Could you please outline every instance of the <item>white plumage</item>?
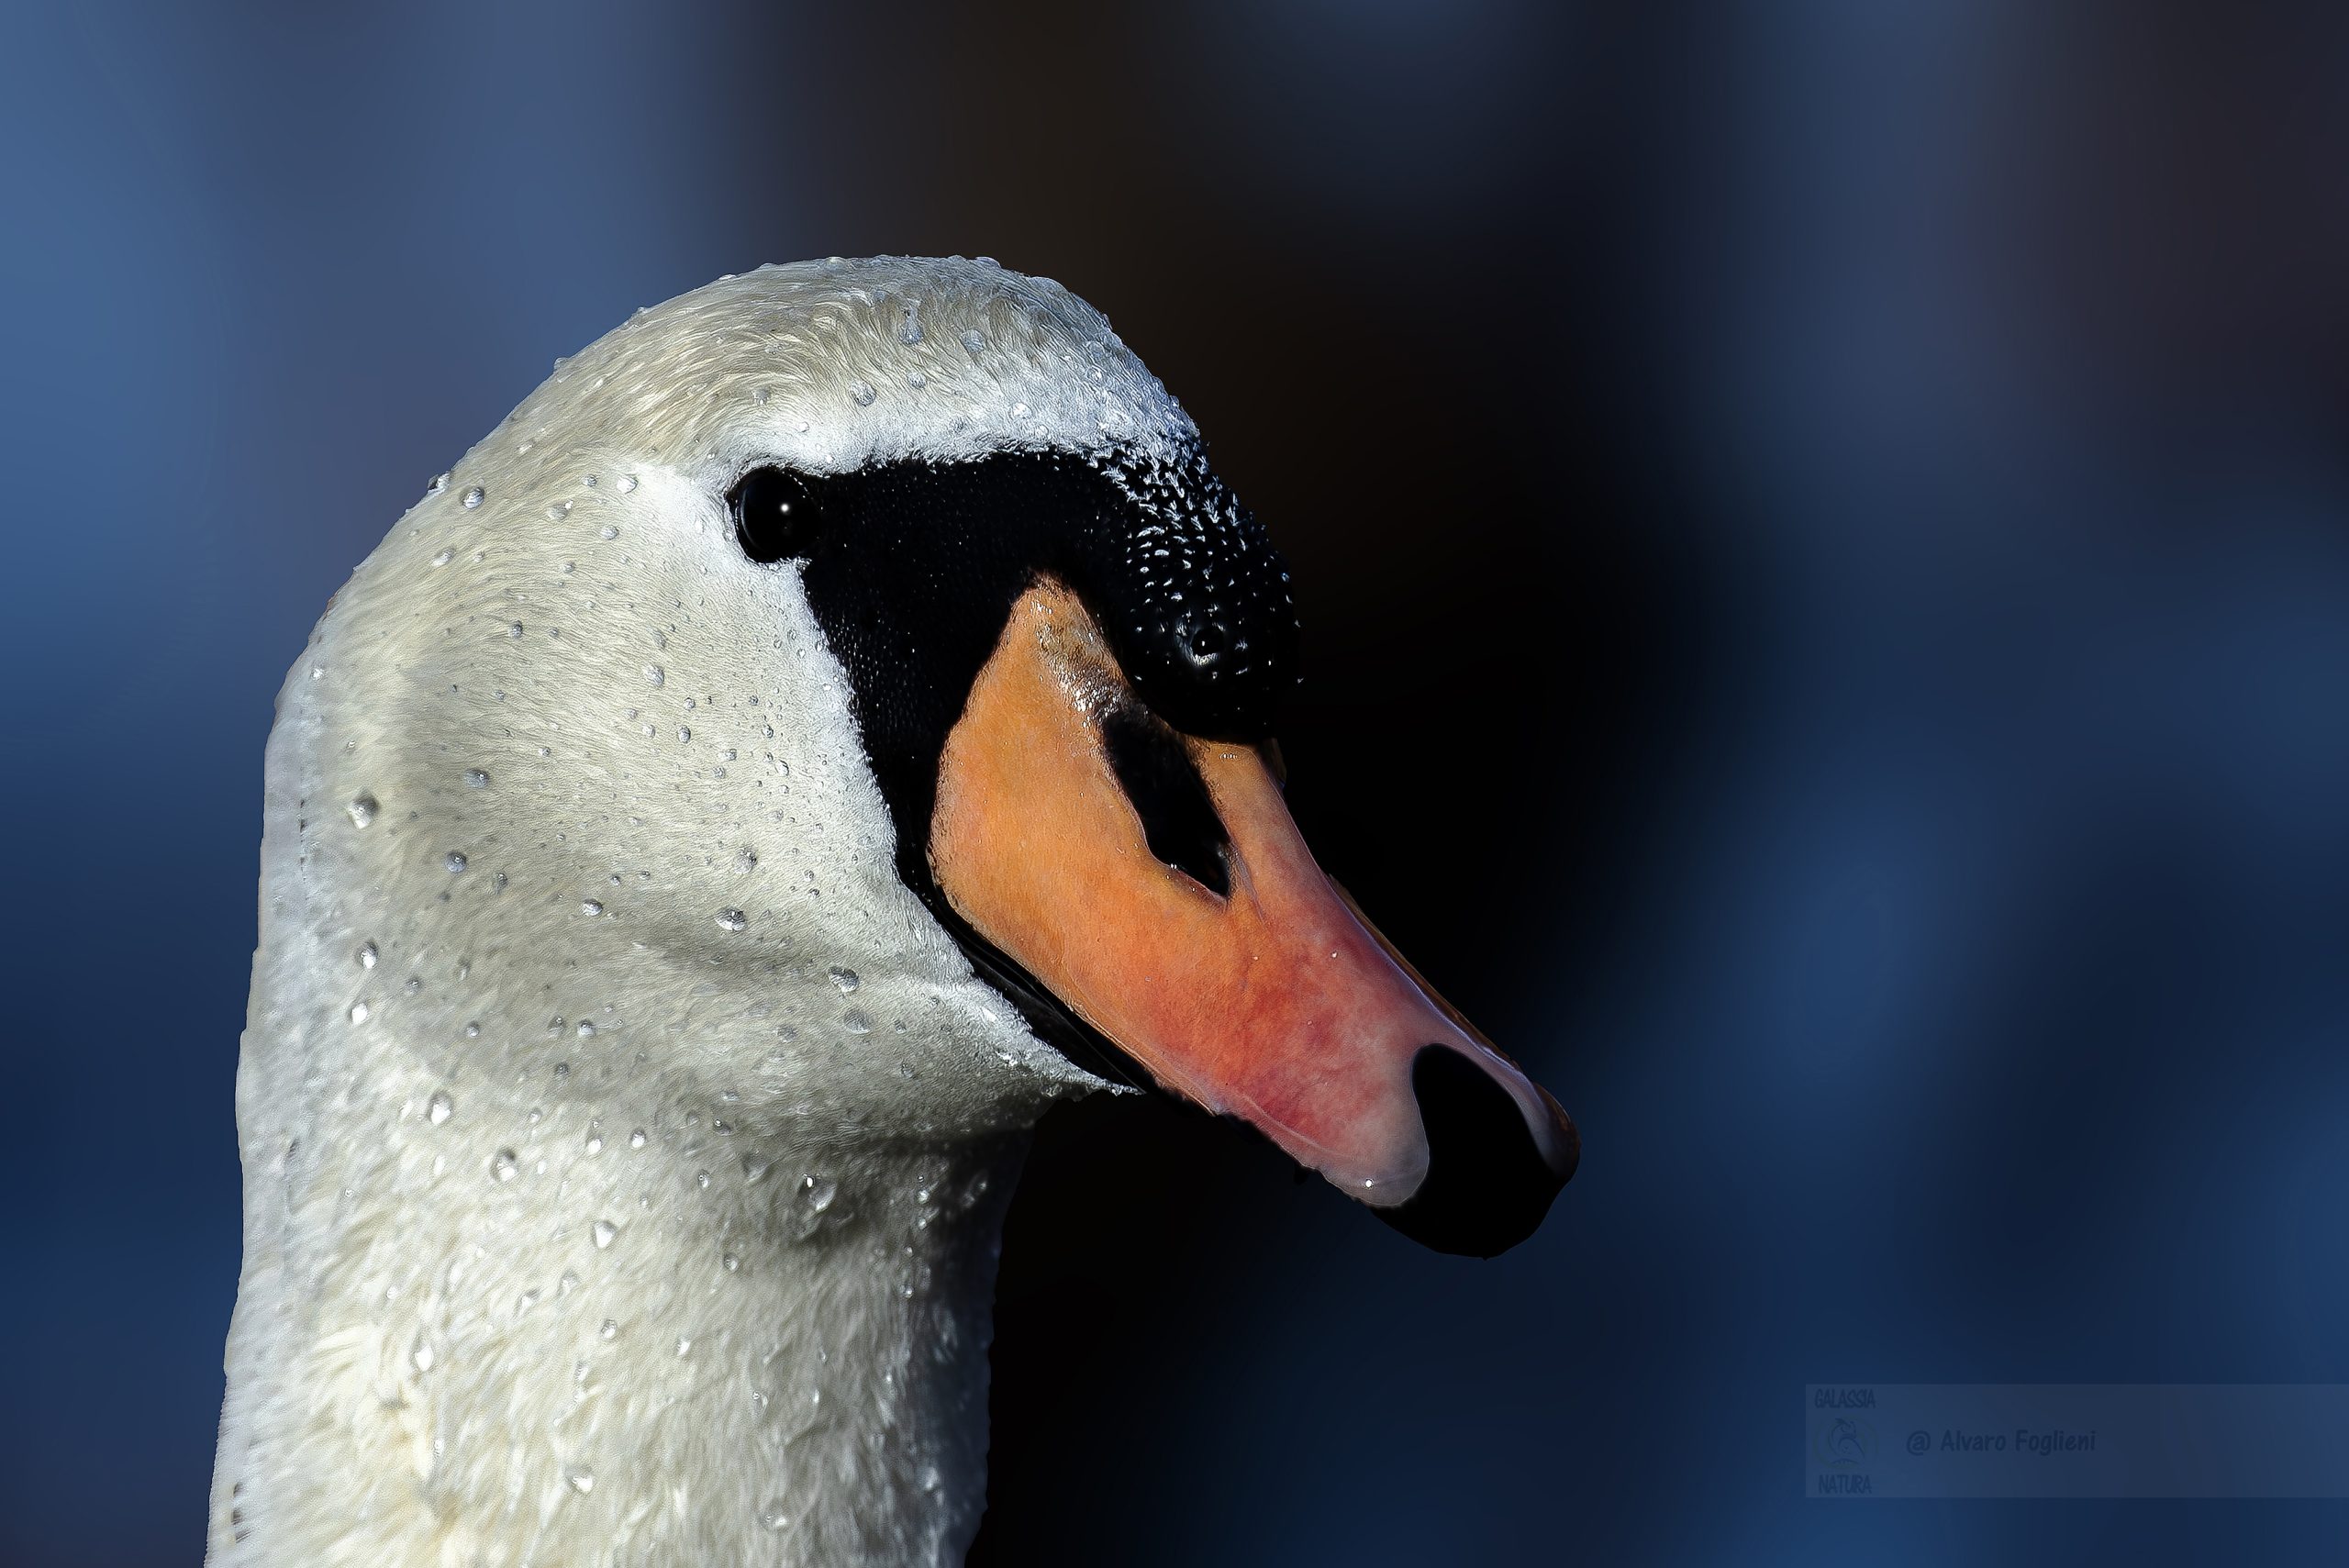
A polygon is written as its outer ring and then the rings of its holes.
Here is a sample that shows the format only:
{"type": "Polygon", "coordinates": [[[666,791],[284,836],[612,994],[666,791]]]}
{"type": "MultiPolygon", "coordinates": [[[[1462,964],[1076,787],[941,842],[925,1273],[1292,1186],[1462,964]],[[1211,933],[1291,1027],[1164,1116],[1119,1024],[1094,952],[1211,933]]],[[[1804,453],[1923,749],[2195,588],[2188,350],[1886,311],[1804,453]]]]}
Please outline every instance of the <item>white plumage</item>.
{"type": "Polygon", "coordinates": [[[260,943],[237,1099],[246,1185],[245,1249],[213,1498],[209,1562],[254,1568],[959,1562],[983,1501],[985,1355],[996,1237],[1025,1129],[1052,1100],[1097,1084],[1035,1040],[893,873],[891,827],[794,567],[753,564],[730,541],[721,495],[752,460],[837,472],[879,457],[952,457],[1023,447],[1173,454],[1192,426],[1096,312],[1054,285],[978,262],[891,260],[762,269],[646,311],[564,364],[401,520],[336,598],[284,686],[268,750],[260,943]]]}

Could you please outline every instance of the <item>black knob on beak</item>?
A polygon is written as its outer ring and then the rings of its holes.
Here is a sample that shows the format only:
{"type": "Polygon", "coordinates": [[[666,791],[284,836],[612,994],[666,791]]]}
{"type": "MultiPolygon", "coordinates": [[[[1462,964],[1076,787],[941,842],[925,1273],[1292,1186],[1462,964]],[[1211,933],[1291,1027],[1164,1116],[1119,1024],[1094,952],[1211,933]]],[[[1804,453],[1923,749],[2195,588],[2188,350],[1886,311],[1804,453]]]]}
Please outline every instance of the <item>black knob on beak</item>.
{"type": "Polygon", "coordinates": [[[1419,1051],[1413,1062],[1412,1084],[1430,1150],[1430,1167],[1418,1191],[1403,1204],[1373,1211],[1400,1232],[1440,1252],[1490,1258],[1525,1240],[1538,1227],[1575,1167],[1580,1148],[1569,1127],[1565,1170],[1556,1170],[1543,1158],[1520,1105],[1503,1085],[1468,1057],[1452,1049],[1431,1045],[1419,1051]]]}

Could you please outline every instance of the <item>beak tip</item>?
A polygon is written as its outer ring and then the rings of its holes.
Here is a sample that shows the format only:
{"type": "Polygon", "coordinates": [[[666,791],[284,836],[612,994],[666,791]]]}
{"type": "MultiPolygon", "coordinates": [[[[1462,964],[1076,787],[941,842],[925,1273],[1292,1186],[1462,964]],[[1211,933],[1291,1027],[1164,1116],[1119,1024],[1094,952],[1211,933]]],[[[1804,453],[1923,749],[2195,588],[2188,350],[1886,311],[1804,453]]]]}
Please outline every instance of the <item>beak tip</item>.
{"type": "Polygon", "coordinates": [[[1531,1236],[1579,1162],[1580,1140],[1571,1120],[1545,1092],[1541,1097],[1556,1122],[1553,1137],[1539,1140],[1514,1096],[1481,1067],[1456,1051],[1431,1045],[1417,1053],[1411,1081],[1428,1140],[1430,1164],[1418,1190],[1405,1203],[1375,1210],[1385,1222],[1432,1250],[1457,1255],[1492,1257],[1531,1236]]]}

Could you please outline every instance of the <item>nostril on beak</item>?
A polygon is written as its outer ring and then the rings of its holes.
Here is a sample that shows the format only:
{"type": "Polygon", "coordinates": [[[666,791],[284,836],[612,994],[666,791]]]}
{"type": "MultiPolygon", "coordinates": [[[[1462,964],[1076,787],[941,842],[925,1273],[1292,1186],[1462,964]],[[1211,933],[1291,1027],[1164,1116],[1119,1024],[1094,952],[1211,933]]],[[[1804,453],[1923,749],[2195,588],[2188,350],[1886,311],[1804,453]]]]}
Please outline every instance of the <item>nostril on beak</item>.
{"type": "Polygon", "coordinates": [[[1525,1240],[1539,1225],[1573,1170],[1574,1145],[1570,1145],[1567,1168],[1560,1173],[1544,1159],[1516,1098],[1480,1065],[1456,1050],[1432,1045],[1420,1049],[1413,1062],[1412,1085],[1430,1150],[1430,1165],[1418,1191],[1402,1205],[1373,1211],[1398,1230],[1437,1251],[1490,1258],[1525,1240]]]}

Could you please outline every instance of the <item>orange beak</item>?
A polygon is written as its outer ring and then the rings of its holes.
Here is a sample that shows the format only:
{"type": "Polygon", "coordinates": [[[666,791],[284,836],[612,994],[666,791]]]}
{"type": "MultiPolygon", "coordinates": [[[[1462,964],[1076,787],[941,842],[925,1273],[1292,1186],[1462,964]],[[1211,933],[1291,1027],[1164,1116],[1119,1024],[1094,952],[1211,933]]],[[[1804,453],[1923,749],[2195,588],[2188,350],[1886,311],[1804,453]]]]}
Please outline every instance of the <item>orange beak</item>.
{"type": "Polygon", "coordinates": [[[1258,751],[1176,734],[1140,704],[1090,614],[1068,589],[1048,580],[1023,593],[944,748],[930,849],[934,877],[955,912],[1163,1086],[1215,1112],[1236,1115],[1400,1229],[1438,1250],[1489,1256],[1529,1236],[1576,1165],[1579,1138],[1558,1104],[1430,989],[1314,862],[1258,751]]]}

